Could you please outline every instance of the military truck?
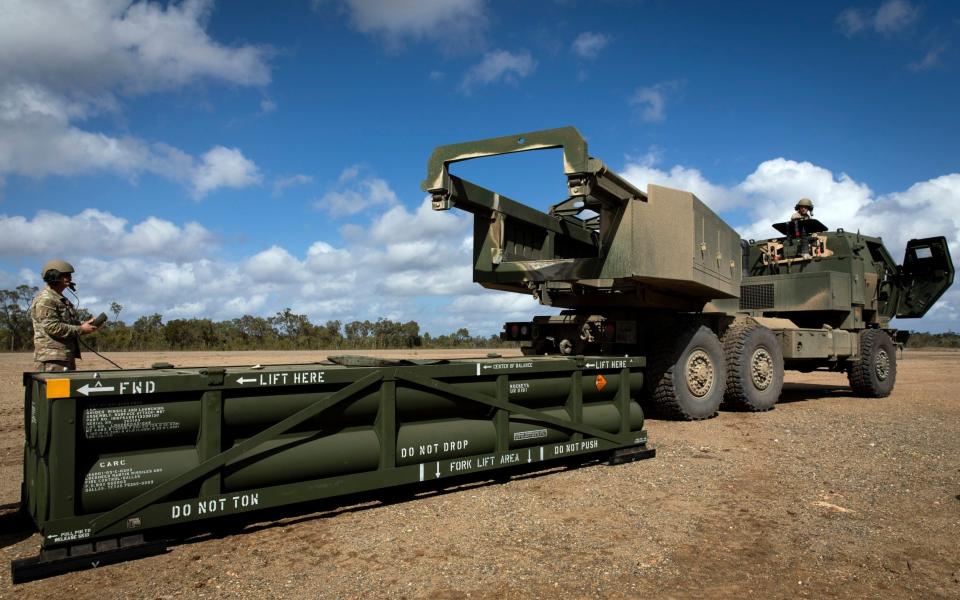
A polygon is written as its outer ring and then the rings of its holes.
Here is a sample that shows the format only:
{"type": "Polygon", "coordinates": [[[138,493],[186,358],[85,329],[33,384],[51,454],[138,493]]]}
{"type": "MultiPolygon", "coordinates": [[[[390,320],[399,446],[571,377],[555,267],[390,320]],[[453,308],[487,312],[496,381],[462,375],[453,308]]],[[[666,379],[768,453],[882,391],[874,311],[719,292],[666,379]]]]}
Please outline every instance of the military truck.
{"type": "Polygon", "coordinates": [[[567,127],[437,147],[430,158],[423,189],[431,194],[433,210],[457,208],[474,214],[473,279],[485,288],[533,295],[541,304],[564,309],[560,314],[505,324],[501,338],[517,341],[526,355],[647,356],[646,393],[649,407],[659,414],[686,420],[712,417],[721,405],[752,411],[770,410],[780,397],[785,369],[807,371],[822,369],[847,372],[852,391],[861,396],[880,397],[890,395],[896,380],[896,344],[906,337],[890,327],[891,318],[921,318],[953,282],[954,270],[945,237],[910,240],[902,266],[895,262],[879,238],[828,228],[814,218],[773,225],[781,235],[764,240],[744,240],[694,194],[651,184],[643,192],[588,153],[586,142],[575,128],[567,127]],[[464,160],[560,147],[569,196],[543,212],[450,173],[450,166],[464,160]]]}

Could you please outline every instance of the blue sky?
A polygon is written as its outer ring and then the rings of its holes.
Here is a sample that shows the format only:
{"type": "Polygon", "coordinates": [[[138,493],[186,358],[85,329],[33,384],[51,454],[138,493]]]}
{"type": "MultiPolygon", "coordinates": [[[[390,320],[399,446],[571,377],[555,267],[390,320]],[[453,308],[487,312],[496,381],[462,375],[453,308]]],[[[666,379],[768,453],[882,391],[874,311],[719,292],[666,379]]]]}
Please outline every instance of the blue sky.
{"type": "MultiPolygon", "coordinates": [[[[495,333],[502,322],[544,312],[528,297],[484,291],[470,281],[468,214],[431,212],[419,187],[429,154],[436,145],[574,124],[588,140],[591,152],[639,186],[656,183],[692,190],[747,237],[774,236],[768,224],[787,215],[801,195],[815,199],[818,217],[829,225],[883,236],[896,258],[908,238],[946,235],[960,263],[960,3],[903,1],[780,3],[621,1],[500,2],[476,0],[308,0],[279,3],[188,1],[182,3],[7,1],[0,2],[0,289],[39,283],[38,266],[54,255],[75,263],[81,300],[95,314],[116,300],[125,306],[123,320],[158,312],[169,318],[270,315],[288,306],[314,320],[413,319],[435,334],[466,326],[474,333],[495,333]]],[[[556,151],[460,165],[456,172],[541,208],[563,199],[565,181],[556,151]]],[[[960,330],[960,291],[950,291],[925,319],[899,322],[904,329],[960,330]]]]}

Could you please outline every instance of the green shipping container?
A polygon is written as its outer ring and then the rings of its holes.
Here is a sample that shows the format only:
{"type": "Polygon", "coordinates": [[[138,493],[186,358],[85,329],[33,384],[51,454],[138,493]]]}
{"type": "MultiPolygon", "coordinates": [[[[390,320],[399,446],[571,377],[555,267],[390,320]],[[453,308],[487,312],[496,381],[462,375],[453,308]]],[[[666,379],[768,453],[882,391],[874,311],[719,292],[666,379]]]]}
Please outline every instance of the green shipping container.
{"type": "Polygon", "coordinates": [[[99,561],[148,539],[162,539],[172,525],[397,486],[427,484],[457,476],[522,466],[528,468],[557,459],[604,452],[622,461],[649,456],[642,412],[636,401],[643,383],[643,358],[529,357],[425,361],[338,360],[330,363],[257,367],[175,368],[89,372],[25,374],[25,439],[22,505],[43,537],[41,556],[14,564],[15,579],[27,579],[60,560],[82,568],[85,555],[99,561]]]}

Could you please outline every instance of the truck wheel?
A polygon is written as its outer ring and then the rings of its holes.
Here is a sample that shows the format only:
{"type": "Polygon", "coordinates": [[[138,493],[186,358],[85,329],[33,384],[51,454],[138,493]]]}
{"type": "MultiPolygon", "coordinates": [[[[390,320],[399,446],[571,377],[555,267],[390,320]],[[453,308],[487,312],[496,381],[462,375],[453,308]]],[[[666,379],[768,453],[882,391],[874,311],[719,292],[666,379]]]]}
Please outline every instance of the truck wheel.
{"type": "Polygon", "coordinates": [[[749,321],[740,321],[735,323],[728,329],[723,338],[724,354],[727,365],[725,403],[733,408],[751,411],[769,411],[779,399],[784,381],[784,367],[781,347],[775,335],[770,329],[749,321]]]}
{"type": "Polygon", "coordinates": [[[648,395],[656,412],[664,416],[686,420],[699,420],[715,416],[724,395],[726,366],[723,355],[723,349],[717,336],[708,327],[696,325],[683,330],[679,336],[661,335],[657,339],[663,346],[652,352],[649,373],[648,395]]]}
{"type": "Polygon", "coordinates": [[[890,395],[895,384],[896,374],[896,352],[894,343],[887,333],[879,329],[868,329],[860,332],[860,357],[853,362],[848,372],[848,379],[852,390],[857,396],[866,397],[885,397],[890,395]]]}

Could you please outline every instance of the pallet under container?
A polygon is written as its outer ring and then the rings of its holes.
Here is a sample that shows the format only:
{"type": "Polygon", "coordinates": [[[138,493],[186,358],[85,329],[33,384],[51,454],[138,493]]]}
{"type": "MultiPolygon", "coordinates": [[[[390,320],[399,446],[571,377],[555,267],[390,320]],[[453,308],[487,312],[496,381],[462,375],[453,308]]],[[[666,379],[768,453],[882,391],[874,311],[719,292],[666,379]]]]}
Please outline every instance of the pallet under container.
{"type": "Polygon", "coordinates": [[[330,363],[241,367],[178,368],[158,364],[155,369],[25,374],[25,448],[21,507],[42,535],[40,555],[12,562],[13,582],[125,560],[163,550],[175,525],[231,516],[235,519],[251,512],[399,486],[433,484],[457,476],[519,467],[532,468],[549,461],[606,453],[613,463],[649,457],[643,414],[636,400],[643,384],[644,358],[555,357],[495,358],[440,361],[392,361],[335,356],[330,363]]]}

